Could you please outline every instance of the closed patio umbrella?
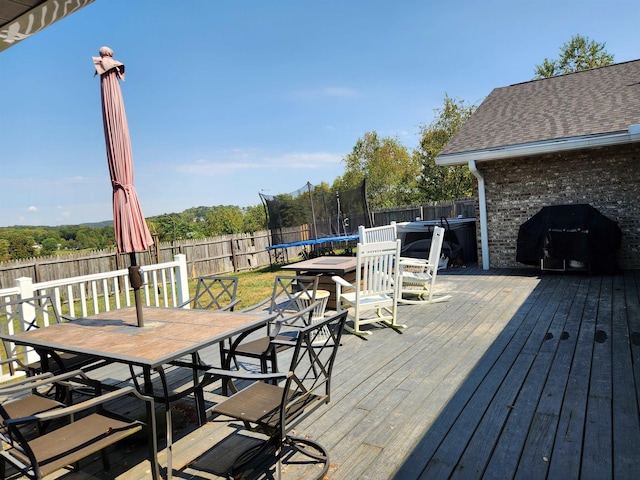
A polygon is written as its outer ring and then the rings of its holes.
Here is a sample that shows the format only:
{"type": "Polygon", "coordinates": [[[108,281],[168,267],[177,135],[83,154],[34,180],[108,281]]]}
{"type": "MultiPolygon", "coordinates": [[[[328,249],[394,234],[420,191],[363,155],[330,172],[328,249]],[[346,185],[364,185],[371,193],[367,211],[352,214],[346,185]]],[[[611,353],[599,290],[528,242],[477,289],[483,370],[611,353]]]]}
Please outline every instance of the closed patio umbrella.
{"type": "Polygon", "coordinates": [[[144,326],[140,296],[140,289],[142,282],[139,266],[137,265],[135,252],[144,251],[151,245],[153,241],[145,221],[134,185],[133,163],[130,139],[123,99],[119,79],[124,80],[124,65],[113,58],[113,51],[108,47],[102,47],[99,52],[101,57],[93,57],[96,74],[100,74],[102,109],[107,157],[113,191],[114,229],[117,247],[120,253],[129,253],[131,261],[129,271],[131,284],[134,290],[138,326],[144,326]]]}

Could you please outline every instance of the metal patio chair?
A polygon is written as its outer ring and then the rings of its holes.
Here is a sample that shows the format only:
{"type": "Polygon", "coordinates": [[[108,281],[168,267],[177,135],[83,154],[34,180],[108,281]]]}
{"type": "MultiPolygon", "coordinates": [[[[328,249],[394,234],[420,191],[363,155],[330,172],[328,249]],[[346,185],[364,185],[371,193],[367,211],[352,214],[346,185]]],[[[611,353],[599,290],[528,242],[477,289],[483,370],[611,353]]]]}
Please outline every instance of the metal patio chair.
{"type": "Polygon", "coordinates": [[[211,374],[256,381],[214,407],[213,413],[242,421],[248,429],[260,431],[267,436],[266,440],[244,452],[236,459],[229,473],[230,478],[237,478],[244,471],[260,472],[271,468],[274,462],[278,471],[284,458],[296,462],[289,454],[295,452],[323,465],[316,478],[321,479],[329,469],[329,455],[327,450],[307,436],[293,436],[293,430],[304,419],[330,401],[331,376],[347,313],[342,312],[301,329],[295,339],[281,342],[294,350],[288,370],[281,373],[255,374],[232,372],[225,370],[212,370],[211,374]]]}
{"type": "MultiPolygon", "coordinates": [[[[105,471],[110,468],[105,448],[121,440],[142,430],[145,426],[142,422],[129,420],[109,412],[103,408],[105,403],[127,395],[134,395],[153,404],[153,400],[147,397],[143,397],[132,387],[126,387],[103,395],[96,394],[93,398],[77,404],[20,417],[15,415],[6,404],[0,404],[0,415],[4,423],[6,448],[0,451],[0,478],[6,478],[6,465],[10,464],[23,475],[31,479],[40,479],[61,469],[69,468],[81,460],[97,452],[101,452],[105,471]],[[39,423],[49,422],[64,417],[75,419],[70,423],[66,423],[35,437],[25,434],[23,427],[39,423]]],[[[150,454],[152,467],[156,468],[155,448],[150,454]]],[[[26,383],[23,388],[29,390],[34,386],[26,383]]],[[[52,386],[57,379],[53,376],[50,380],[52,386]]]]}
{"type": "MultiPolygon", "coordinates": [[[[15,380],[10,380],[0,388],[0,403],[10,417],[25,417],[60,408],[71,402],[71,391],[60,383],[69,378],[79,375],[82,371],[75,371],[55,376],[51,372],[19,378],[15,380]]],[[[8,444],[7,428],[4,423],[4,419],[0,417],[0,440],[8,444]]],[[[46,428],[46,423],[37,423],[38,433],[43,433],[46,428]]],[[[0,361],[0,365],[6,365],[11,362],[15,363],[16,359],[7,359],[0,361]]]]}
{"type": "Polygon", "coordinates": [[[237,297],[238,277],[228,276],[211,275],[198,277],[194,297],[187,300],[178,306],[182,308],[189,306],[189,308],[206,309],[213,309],[227,311],[233,311],[235,307],[240,301],[237,297]]]}
{"type": "MultiPolygon", "coordinates": [[[[47,352],[46,358],[42,358],[34,351],[3,338],[5,358],[13,360],[7,364],[12,376],[18,371],[22,371],[29,375],[34,375],[46,371],[57,374],[78,369],[90,370],[106,364],[105,360],[88,355],[80,355],[51,351],[47,352]]],[[[26,331],[45,327],[49,325],[62,322],[63,318],[60,314],[51,295],[44,294],[26,298],[21,298],[12,301],[0,302],[0,316],[4,316],[5,320],[1,327],[4,333],[12,335],[15,331],[26,331]]],[[[74,320],[65,317],[69,322],[74,320]]]]}
{"type": "Polygon", "coordinates": [[[269,372],[269,363],[273,372],[277,371],[277,354],[289,347],[285,345],[274,345],[273,339],[279,337],[287,341],[292,336],[285,336],[283,331],[288,330],[290,335],[295,334],[296,329],[310,324],[316,305],[316,295],[319,280],[317,276],[291,275],[278,275],[274,280],[274,285],[271,296],[259,303],[244,309],[239,312],[256,313],[262,311],[266,314],[275,315],[274,319],[267,327],[265,334],[256,336],[254,332],[264,327],[258,327],[255,331],[248,332],[226,344],[221,344],[221,356],[223,365],[229,366],[232,360],[238,368],[238,357],[246,357],[259,360],[261,373],[269,372]],[[308,301],[308,306],[300,311],[298,300],[303,295],[308,301]]]}

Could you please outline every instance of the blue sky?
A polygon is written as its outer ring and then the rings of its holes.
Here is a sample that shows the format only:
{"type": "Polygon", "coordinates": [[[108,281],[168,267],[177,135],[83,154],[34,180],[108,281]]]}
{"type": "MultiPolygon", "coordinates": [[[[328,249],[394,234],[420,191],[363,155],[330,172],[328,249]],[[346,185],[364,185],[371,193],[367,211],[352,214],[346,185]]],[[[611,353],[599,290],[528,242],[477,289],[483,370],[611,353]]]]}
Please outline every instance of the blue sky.
{"type": "Polygon", "coordinates": [[[559,48],[576,33],[604,43],[617,62],[640,59],[640,11],[636,0],[431,1],[427,0],[228,0],[99,0],[0,54],[0,226],[78,224],[112,219],[111,194],[102,127],[99,78],[93,76],[92,58],[103,44],[112,48],[116,59],[126,64],[126,81],[122,86],[135,163],[135,183],[144,213],[148,217],[204,205],[259,205],[258,191],[273,194],[292,192],[307,183],[331,182],[345,170],[341,161],[368,130],[394,137],[411,150],[417,146],[420,126],[431,123],[446,94],[478,105],[491,89],[533,79],[535,65],[558,56],[559,48]]]}

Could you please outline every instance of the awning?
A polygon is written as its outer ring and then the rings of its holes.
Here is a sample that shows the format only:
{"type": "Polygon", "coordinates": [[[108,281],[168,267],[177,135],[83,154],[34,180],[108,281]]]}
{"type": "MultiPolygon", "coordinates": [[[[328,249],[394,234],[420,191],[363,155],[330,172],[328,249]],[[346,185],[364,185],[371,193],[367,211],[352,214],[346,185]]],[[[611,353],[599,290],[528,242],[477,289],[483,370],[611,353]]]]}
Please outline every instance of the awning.
{"type": "Polygon", "coordinates": [[[61,19],[79,10],[95,0],[0,0],[0,52],[1,52],[38,32],[61,19]]]}

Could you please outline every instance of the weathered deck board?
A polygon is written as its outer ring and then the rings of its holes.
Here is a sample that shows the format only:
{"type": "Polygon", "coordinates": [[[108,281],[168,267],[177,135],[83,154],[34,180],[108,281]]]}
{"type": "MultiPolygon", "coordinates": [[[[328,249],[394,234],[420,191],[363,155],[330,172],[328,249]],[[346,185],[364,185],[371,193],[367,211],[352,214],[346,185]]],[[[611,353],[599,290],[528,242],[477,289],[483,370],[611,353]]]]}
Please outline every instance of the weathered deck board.
{"type": "MultiPolygon", "coordinates": [[[[301,424],[297,431],[322,443],[332,453],[328,479],[360,479],[521,478],[525,479],[588,478],[635,478],[640,470],[640,320],[640,271],[605,277],[576,274],[539,274],[533,271],[485,271],[469,268],[444,272],[438,279],[455,287],[451,301],[429,305],[401,305],[400,321],[409,327],[401,333],[373,326],[374,334],[365,340],[346,334],[334,373],[331,403],[301,424]]],[[[254,440],[241,434],[241,426],[218,416],[198,429],[192,422],[177,428],[174,447],[174,479],[221,479],[233,456],[254,440]]],[[[61,476],[66,479],[108,479],[135,480],[149,478],[144,442],[112,449],[113,472],[101,472],[100,459],[83,463],[80,472],[61,476]]],[[[113,366],[98,372],[112,383],[126,380],[127,372],[113,366]]],[[[283,479],[306,478],[316,468],[284,470],[283,479]]],[[[118,406],[125,412],[142,416],[141,406],[131,401],[118,406]]],[[[212,405],[218,400],[218,385],[213,385],[206,397],[212,405]]],[[[217,361],[217,350],[209,349],[206,360],[217,361]]],[[[181,382],[181,371],[170,372],[177,385],[181,382]]],[[[190,400],[186,399],[180,408],[188,408],[190,400]]]]}

